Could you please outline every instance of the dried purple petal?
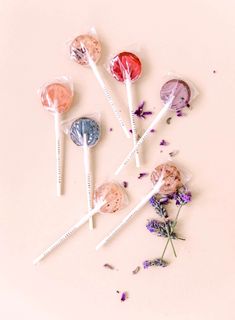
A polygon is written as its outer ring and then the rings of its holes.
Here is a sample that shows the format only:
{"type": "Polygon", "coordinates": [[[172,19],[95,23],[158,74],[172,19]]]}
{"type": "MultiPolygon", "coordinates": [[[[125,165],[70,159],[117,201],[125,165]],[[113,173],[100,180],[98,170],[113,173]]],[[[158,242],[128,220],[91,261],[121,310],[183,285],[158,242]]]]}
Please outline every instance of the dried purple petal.
{"type": "Polygon", "coordinates": [[[121,300],[122,302],[126,300],[127,298],[127,292],[122,292],[121,296],[121,300]]]}
{"type": "Polygon", "coordinates": [[[108,269],[113,270],[114,270],[114,267],[111,265],[107,263],[106,262],[103,266],[108,269]]]}
{"type": "Polygon", "coordinates": [[[178,150],[174,150],[168,154],[170,155],[168,156],[172,157],[176,156],[179,152],[178,150]]]}
{"type": "Polygon", "coordinates": [[[181,117],[185,115],[181,110],[177,110],[176,113],[177,117],[181,117]]]}
{"type": "Polygon", "coordinates": [[[169,144],[166,140],[162,139],[160,142],[160,145],[163,146],[167,146],[169,144]]]}
{"type": "Polygon", "coordinates": [[[143,173],[145,172],[141,173],[140,173],[138,177],[138,179],[142,179],[144,177],[148,175],[148,173],[143,173]]]}
{"type": "Polygon", "coordinates": [[[152,115],[152,112],[150,111],[145,111],[147,112],[143,112],[143,117],[147,115],[152,115]]]}
{"type": "Polygon", "coordinates": [[[169,124],[171,123],[172,117],[168,117],[170,118],[167,118],[166,123],[169,124]]]}
{"type": "Polygon", "coordinates": [[[128,182],[127,181],[123,181],[123,187],[126,188],[128,187],[128,182]]]}
{"type": "Polygon", "coordinates": [[[152,112],[150,111],[144,111],[144,109],[145,101],[142,101],[137,107],[137,108],[134,113],[137,117],[145,119],[146,116],[151,115],[152,115],[152,112]]]}
{"type": "Polygon", "coordinates": [[[140,270],[140,266],[137,266],[132,272],[132,274],[137,274],[140,270]]]}

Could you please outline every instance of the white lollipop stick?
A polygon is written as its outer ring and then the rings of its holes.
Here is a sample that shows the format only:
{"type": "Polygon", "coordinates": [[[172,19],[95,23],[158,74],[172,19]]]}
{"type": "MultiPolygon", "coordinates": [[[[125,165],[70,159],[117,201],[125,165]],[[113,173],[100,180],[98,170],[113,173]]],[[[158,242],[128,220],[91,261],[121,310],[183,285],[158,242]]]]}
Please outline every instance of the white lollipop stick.
{"type": "Polygon", "coordinates": [[[96,246],[96,250],[98,250],[104,245],[129,221],[130,217],[131,218],[145,205],[154,194],[158,193],[163,183],[163,176],[161,176],[156,184],[150,192],[139,202],[135,208],[131,210],[129,214],[123,219],[119,225],[115,228],[96,246]]]}
{"type": "MultiPolygon", "coordinates": [[[[133,104],[132,89],[132,84],[130,79],[128,77],[125,81],[125,85],[126,87],[128,104],[130,116],[132,133],[133,142],[133,146],[136,147],[137,141],[137,137],[135,120],[134,117],[135,117],[134,112],[133,104]]],[[[139,156],[138,149],[136,149],[135,154],[136,167],[139,168],[140,166],[140,161],[139,156]]]]}
{"type": "Polygon", "coordinates": [[[174,98],[174,96],[172,96],[157,115],[148,128],[141,137],[136,144],[128,154],[121,164],[115,172],[115,175],[118,175],[121,171],[127,164],[143,142],[150,133],[152,129],[156,126],[167,112],[169,109],[174,98]]]}
{"type": "MultiPolygon", "coordinates": [[[[83,141],[84,160],[84,165],[86,181],[86,189],[87,197],[88,211],[90,212],[92,209],[92,175],[90,165],[90,148],[88,147],[87,140],[87,134],[84,134],[83,137],[84,143],[83,141]]],[[[94,218],[90,217],[89,222],[89,227],[91,231],[93,228],[93,219],[94,218]]]]}
{"type": "Polygon", "coordinates": [[[116,106],[112,98],[111,94],[106,85],[104,81],[101,76],[96,64],[90,56],[86,49],[85,50],[85,46],[83,46],[87,56],[89,64],[95,76],[103,91],[105,96],[111,107],[113,111],[115,116],[124,132],[127,138],[130,138],[130,134],[121,116],[119,111],[118,111],[116,106]]]}
{"type": "Polygon", "coordinates": [[[57,196],[61,196],[62,192],[62,175],[61,156],[61,148],[62,150],[61,141],[61,128],[60,130],[61,117],[60,113],[58,111],[57,103],[55,103],[54,123],[55,132],[56,146],[56,182],[57,196]]]}
{"type": "Polygon", "coordinates": [[[105,201],[101,201],[101,202],[97,204],[97,206],[88,213],[83,216],[78,222],[71,227],[70,227],[68,231],[67,231],[60,237],[51,245],[41,254],[36,258],[33,262],[34,265],[38,263],[46,257],[55,249],[58,247],[66,240],[70,237],[84,224],[95,214],[99,212],[100,208],[107,202],[105,201]]]}

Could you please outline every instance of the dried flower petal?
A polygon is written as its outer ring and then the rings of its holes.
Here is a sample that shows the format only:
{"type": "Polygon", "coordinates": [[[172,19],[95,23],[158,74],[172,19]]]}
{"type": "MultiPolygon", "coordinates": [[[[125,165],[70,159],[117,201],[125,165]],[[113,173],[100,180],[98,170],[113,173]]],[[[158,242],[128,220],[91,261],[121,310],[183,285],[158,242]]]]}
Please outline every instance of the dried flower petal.
{"type": "Polygon", "coordinates": [[[137,274],[140,270],[140,266],[137,266],[132,272],[132,274],[137,274]]]}
{"type": "Polygon", "coordinates": [[[128,182],[127,181],[123,181],[123,187],[126,188],[128,187],[128,182]]]}
{"type": "Polygon", "coordinates": [[[121,300],[122,302],[126,300],[127,298],[127,292],[122,292],[121,296],[121,300]]]}
{"type": "Polygon", "coordinates": [[[162,139],[160,142],[160,145],[163,146],[167,146],[169,144],[166,140],[162,139]]]}
{"type": "MultiPolygon", "coordinates": [[[[177,110],[176,113],[177,117],[181,117],[185,115],[181,110],[177,110]]],[[[188,104],[185,105],[188,106],[188,104]]]]}
{"type": "Polygon", "coordinates": [[[145,119],[146,116],[151,115],[152,115],[152,112],[150,111],[144,111],[144,109],[145,101],[142,101],[137,107],[137,108],[134,113],[137,117],[145,119]]]}
{"type": "Polygon", "coordinates": [[[107,263],[106,262],[103,266],[108,269],[113,270],[114,270],[114,267],[111,265],[107,263]]]}
{"type": "Polygon", "coordinates": [[[168,117],[170,118],[167,118],[166,123],[169,124],[171,123],[172,117],[168,117]]]}
{"type": "Polygon", "coordinates": [[[138,179],[142,179],[144,177],[148,175],[148,173],[140,173],[138,177],[138,179]]]}
{"type": "Polygon", "coordinates": [[[174,150],[168,154],[170,155],[168,156],[172,157],[176,156],[179,152],[178,150],[174,150]]]}

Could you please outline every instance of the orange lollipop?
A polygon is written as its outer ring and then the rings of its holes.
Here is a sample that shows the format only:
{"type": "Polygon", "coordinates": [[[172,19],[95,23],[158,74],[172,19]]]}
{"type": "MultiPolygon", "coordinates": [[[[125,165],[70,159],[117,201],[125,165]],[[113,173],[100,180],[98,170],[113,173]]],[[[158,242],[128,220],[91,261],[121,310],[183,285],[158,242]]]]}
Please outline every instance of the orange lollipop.
{"type": "Polygon", "coordinates": [[[55,112],[56,110],[55,111],[56,107],[59,113],[63,113],[67,111],[68,111],[71,106],[73,97],[73,93],[71,89],[63,84],[59,83],[51,83],[43,88],[41,94],[41,100],[44,107],[50,111],[55,112]]]}
{"type": "Polygon", "coordinates": [[[62,168],[61,159],[62,139],[60,126],[61,122],[61,116],[64,112],[68,111],[71,106],[73,97],[73,92],[71,87],[68,82],[68,78],[62,78],[61,81],[52,82],[43,86],[40,93],[40,96],[42,104],[47,110],[53,113],[54,117],[54,122],[56,142],[56,176],[57,194],[59,197],[62,193],[62,168]]]}

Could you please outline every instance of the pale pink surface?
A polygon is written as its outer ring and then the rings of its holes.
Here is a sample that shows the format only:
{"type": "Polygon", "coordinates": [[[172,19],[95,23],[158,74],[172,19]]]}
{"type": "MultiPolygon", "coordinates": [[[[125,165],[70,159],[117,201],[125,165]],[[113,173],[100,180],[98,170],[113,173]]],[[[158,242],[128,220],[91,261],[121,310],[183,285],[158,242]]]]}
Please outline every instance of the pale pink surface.
{"type": "MultiPolygon", "coordinates": [[[[117,3],[106,0],[79,2],[74,0],[44,1],[2,0],[0,25],[1,51],[1,107],[0,216],[0,318],[7,320],[21,319],[25,320],[112,319],[207,320],[234,319],[235,256],[234,169],[234,126],[235,112],[234,100],[235,68],[234,59],[235,1],[208,0],[150,1],[140,3],[121,0],[117,3]],[[171,143],[164,150],[180,149],[177,161],[192,172],[191,188],[194,195],[193,203],[183,210],[179,226],[180,232],[188,241],[175,243],[178,254],[177,260],[173,258],[170,246],[167,257],[172,263],[168,268],[143,270],[133,276],[132,271],[143,259],[157,257],[163,249],[164,240],[156,238],[147,232],[144,226],[147,218],[156,216],[148,205],[106,246],[98,252],[94,250],[96,243],[123,218],[144,192],[152,187],[149,177],[138,180],[134,162],[130,163],[117,181],[129,181],[128,190],[132,204],[116,215],[96,215],[95,220],[97,227],[92,234],[86,226],[41,264],[36,267],[32,265],[32,260],[86,211],[85,193],[82,156],[78,154],[76,147],[67,140],[66,148],[65,195],[58,200],[54,192],[55,176],[54,133],[50,116],[46,117],[35,90],[47,79],[62,75],[69,75],[75,80],[75,97],[74,106],[65,116],[70,117],[92,113],[96,110],[102,110],[103,136],[95,151],[94,177],[96,185],[113,179],[113,173],[131,147],[131,142],[126,140],[90,69],[79,68],[69,57],[69,50],[65,43],[81,33],[86,33],[88,25],[95,25],[104,44],[101,65],[107,57],[118,49],[138,41],[143,48],[143,75],[137,84],[138,100],[145,99],[149,109],[160,110],[159,90],[164,81],[163,76],[170,70],[181,73],[197,85],[201,95],[193,102],[193,111],[186,117],[172,120],[169,126],[163,123],[143,147],[145,166],[140,170],[150,172],[160,161],[159,142],[163,138],[171,143]],[[129,299],[122,304],[116,290],[129,291],[129,299]],[[103,267],[104,262],[115,266],[119,270],[108,270],[103,267]]],[[[119,101],[126,102],[122,88],[104,72],[106,78],[116,91],[119,101]]],[[[139,123],[138,127],[146,128],[151,121],[151,117],[139,123]]],[[[127,107],[123,105],[124,118],[128,119],[127,107]]]]}

